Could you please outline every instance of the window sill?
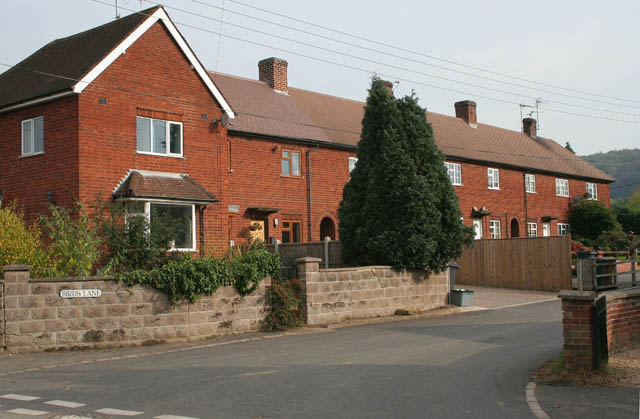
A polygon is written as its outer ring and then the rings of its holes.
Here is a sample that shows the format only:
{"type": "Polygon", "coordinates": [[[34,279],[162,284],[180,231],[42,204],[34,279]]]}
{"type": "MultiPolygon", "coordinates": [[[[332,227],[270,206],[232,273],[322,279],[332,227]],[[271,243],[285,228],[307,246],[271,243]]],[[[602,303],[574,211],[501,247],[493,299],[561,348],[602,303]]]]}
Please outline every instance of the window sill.
{"type": "Polygon", "coordinates": [[[499,191],[500,190],[499,186],[498,188],[492,187],[487,188],[490,190],[498,190],[499,191]]]}
{"type": "Polygon", "coordinates": [[[193,248],[171,248],[173,249],[168,249],[169,252],[190,252],[194,253],[197,252],[197,249],[193,248]]]}
{"type": "Polygon", "coordinates": [[[569,195],[560,195],[556,194],[556,198],[557,197],[569,198],[569,195]]]}
{"type": "Polygon", "coordinates": [[[526,191],[527,194],[535,194],[538,192],[533,191],[535,192],[526,191]]]}
{"type": "Polygon", "coordinates": [[[452,183],[452,186],[457,187],[461,187],[464,185],[460,183],[461,184],[456,184],[452,183]]]}
{"type": "Polygon", "coordinates": [[[184,155],[168,154],[154,153],[150,152],[136,151],[136,154],[147,155],[161,157],[167,157],[171,158],[184,159],[184,155]]]}
{"type": "Polygon", "coordinates": [[[297,179],[301,179],[304,177],[301,175],[285,175],[281,174],[280,177],[283,178],[297,179]]]}
{"type": "Polygon", "coordinates": [[[46,154],[43,152],[37,152],[39,153],[25,154],[24,154],[18,157],[19,159],[31,157],[42,155],[46,154]]]}

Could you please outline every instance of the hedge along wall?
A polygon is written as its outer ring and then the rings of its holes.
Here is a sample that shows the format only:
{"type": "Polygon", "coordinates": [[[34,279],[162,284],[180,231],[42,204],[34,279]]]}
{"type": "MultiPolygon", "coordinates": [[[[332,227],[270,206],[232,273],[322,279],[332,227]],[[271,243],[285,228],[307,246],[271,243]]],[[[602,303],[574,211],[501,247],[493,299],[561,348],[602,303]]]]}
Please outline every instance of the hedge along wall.
{"type": "Polygon", "coordinates": [[[264,287],[271,282],[268,278],[262,282],[258,290],[252,295],[242,296],[232,287],[223,287],[211,296],[203,296],[194,304],[185,303],[172,307],[163,293],[146,286],[127,287],[112,280],[100,277],[84,278],[32,279],[29,274],[29,266],[23,265],[4,266],[4,279],[1,288],[4,313],[0,311],[2,346],[11,352],[26,352],[62,349],[99,348],[169,342],[197,341],[219,335],[255,331],[261,328],[267,309],[264,287]],[[63,298],[61,293],[65,295],[75,297],[63,298]]]}
{"type": "Polygon", "coordinates": [[[298,277],[305,291],[306,301],[304,301],[306,324],[311,325],[325,325],[341,323],[354,319],[362,319],[393,315],[399,309],[414,311],[424,311],[446,304],[448,289],[448,270],[440,273],[429,273],[423,270],[395,270],[388,266],[375,266],[333,269],[318,269],[322,259],[307,257],[296,260],[298,271],[298,277]]]}

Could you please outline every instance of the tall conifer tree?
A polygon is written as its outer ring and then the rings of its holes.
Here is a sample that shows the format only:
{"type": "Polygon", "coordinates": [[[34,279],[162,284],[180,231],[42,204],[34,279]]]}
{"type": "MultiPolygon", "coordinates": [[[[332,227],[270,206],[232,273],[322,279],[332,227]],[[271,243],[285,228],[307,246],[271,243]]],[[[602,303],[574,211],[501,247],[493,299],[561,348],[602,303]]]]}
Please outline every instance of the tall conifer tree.
{"type": "Polygon", "coordinates": [[[415,95],[396,100],[381,80],[374,79],[369,91],[358,149],[358,161],[349,182],[345,185],[339,211],[339,230],[342,247],[342,258],[345,263],[358,265],[387,264],[399,268],[424,268],[436,271],[443,270],[449,261],[459,256],[464,246],[472,243],[472,229],[462,224],[458,200],[447,175],[443,156],[434,143],[432,129],[426,118],[425,110],[419,106],[415,95]]]}

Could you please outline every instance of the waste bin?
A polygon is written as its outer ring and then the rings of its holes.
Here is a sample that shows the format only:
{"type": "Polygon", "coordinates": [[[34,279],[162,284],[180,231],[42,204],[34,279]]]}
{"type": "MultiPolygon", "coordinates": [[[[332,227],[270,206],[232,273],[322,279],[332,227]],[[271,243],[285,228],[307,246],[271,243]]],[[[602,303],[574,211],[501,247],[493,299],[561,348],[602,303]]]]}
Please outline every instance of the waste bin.
{"type": "Polygon", "coordinates": [[[449,272],[449,292],[450,290],[449,299],[449,304],[452,304],[452,301],[451,292],[454,288],[454,286],[456,278],[456,272],[460,269],[460,265],[455,262],[450,262],[449,264],[448,262],[449,272]]]}
{"type": "Polygon", "coordinates": [[[470,290],[460,289],[452,289],[450,294],[451,296],[451,303],[458,306],[464,307],[473,305],[473,301],[474,291],[470,290]]]}

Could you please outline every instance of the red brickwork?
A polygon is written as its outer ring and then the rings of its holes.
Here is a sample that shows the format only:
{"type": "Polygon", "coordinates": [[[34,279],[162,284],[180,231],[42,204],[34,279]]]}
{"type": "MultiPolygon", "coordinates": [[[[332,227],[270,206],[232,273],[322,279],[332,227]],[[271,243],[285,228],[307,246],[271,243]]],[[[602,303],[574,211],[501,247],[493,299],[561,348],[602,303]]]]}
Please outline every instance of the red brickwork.
{"type": "MultiPolygon", "coordinates": [[[[628,350],[640,347],[640,290],[615,299],[607,297],[607,326],[609,355],[628,350]]],[[[615,293],[612,297],[617,294],[623,293],[615,293]]]]}
{"type": "MultiPolygon", "coordinates": [[[[460,202],[461,210],[465,225],[472,225],[472,210],[474,206],[479,209],[484,206],[492,214],[482,218],[482,225],[483,237],[489,237],[489,226],[490,220],[499,220],[501,225],[501,238],[513,237],[514,232],[511,228],[511,224],[514,219],[518,222],[519,237],[526,237],[526,222],[536,223],[538,236],[543,236],[543,222],[542,217],[555,217],[550,223],[550,231],[552,236],[557,236],[557,223],[568,223],[569,212],[573,197],[583,195],[586,191],[586,181],[557,176],[569,180],[569,197],[556,196],[556,176],[503,168],[495,166],[458,162],[451,158],[445,161],[461,164],[462,186],[454,186],[460,202]],[[488,168],[495,168],[499,170],[499,190],[488,189],[488,168]],[[535,174],[536,193],[525,193],[525,174],[535,174]]],[[[609,185],[605,183],[598,183],[598,198],[605,206],[609,207],[609,185]]]]}
{"type": "Polygon", "coordinates": [[[49,204],[48,192],[52,193],[51,198],[59,205],[69,205],[79,197],[78,184],[78,145],[77,140],[78,118],[78,97],[68,97],[60,100],[5,113],[0,113],[0,188],[3,194],[3,202],[8,203],[16,200],[19,207],[23,209],[28,219],[32,220],[36,215],[46,213],[49,204]],[[44,154],[40,154],[22,157],[22,120],[44,116],[44,154]]]}
{"type": "Polygon", "coordinates": [[[595,293],[588,292],[568,291],[564,291],[559,295],[562,299],[564,347],[564,359],[567,370],[591,370],[593,367],[592,335],[593,331],[592,322],[593,300],[595,293]]]}
{"type": "Polygon", "coordinates": [[[288,92],[288,87],[287,72],[288,64],[285,60],[273,57],[259,61],[258,65],[259,71],[259,80],[265,82],[275,90],[283,92],[288,92]]]}

